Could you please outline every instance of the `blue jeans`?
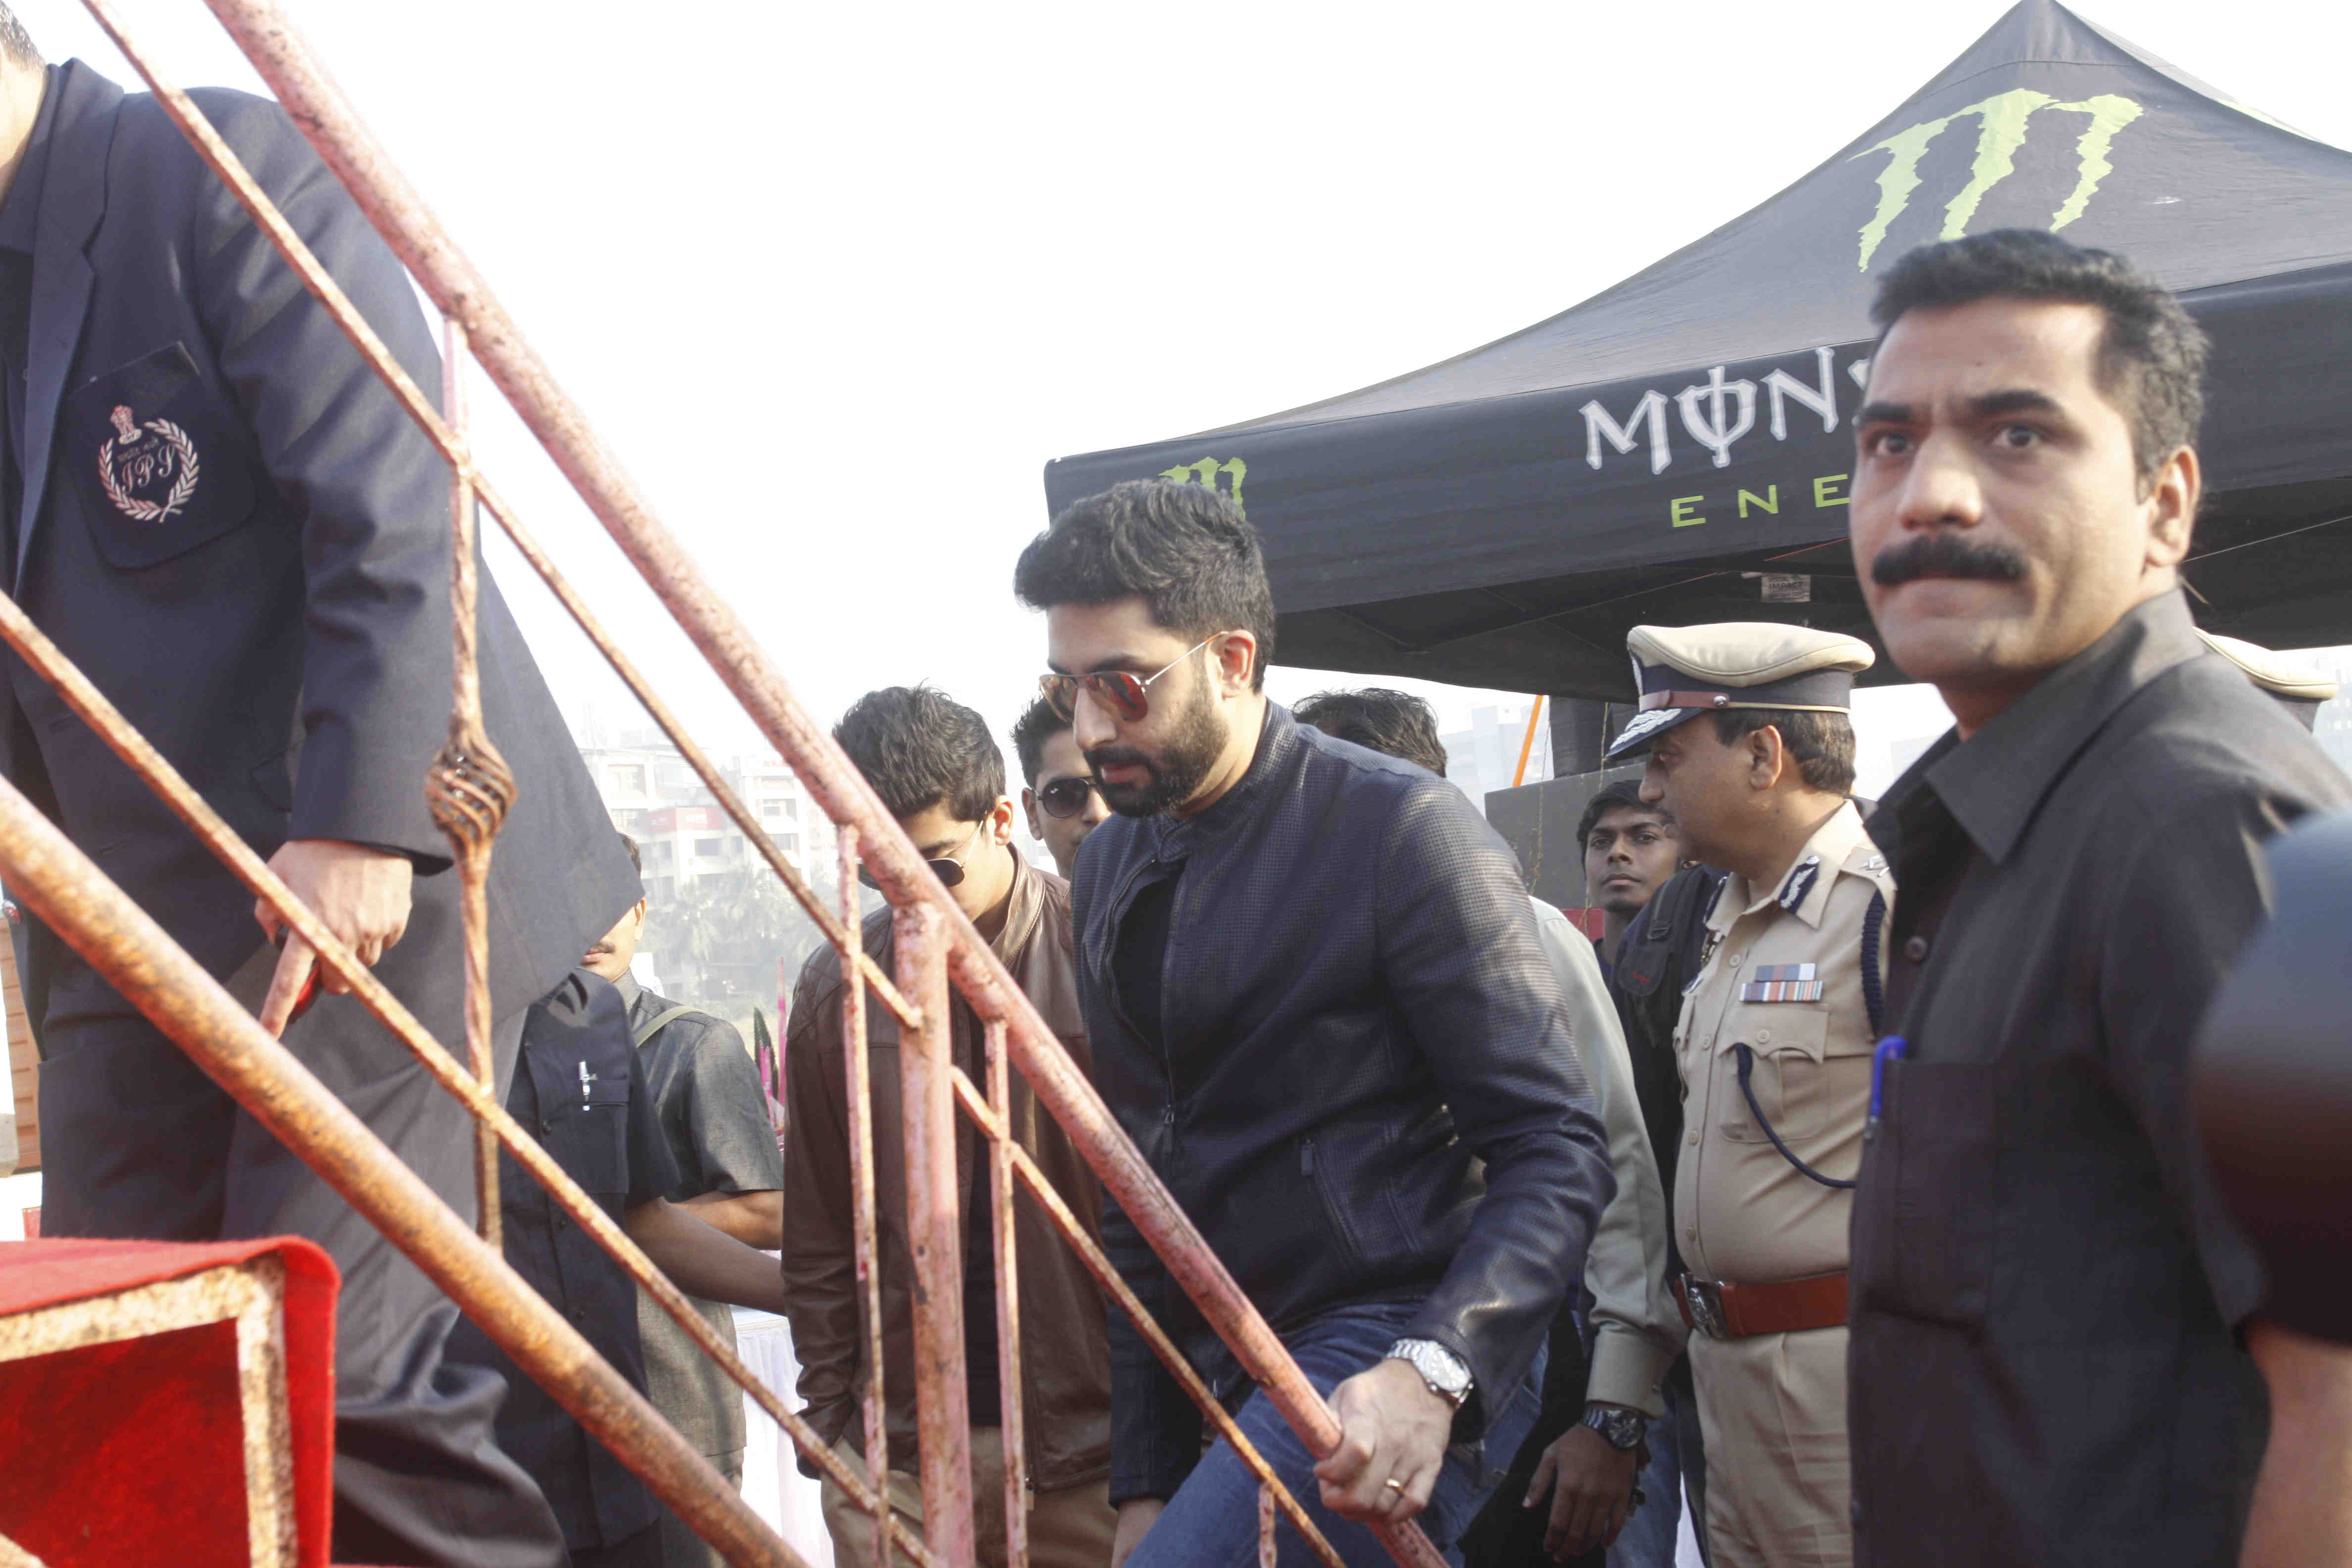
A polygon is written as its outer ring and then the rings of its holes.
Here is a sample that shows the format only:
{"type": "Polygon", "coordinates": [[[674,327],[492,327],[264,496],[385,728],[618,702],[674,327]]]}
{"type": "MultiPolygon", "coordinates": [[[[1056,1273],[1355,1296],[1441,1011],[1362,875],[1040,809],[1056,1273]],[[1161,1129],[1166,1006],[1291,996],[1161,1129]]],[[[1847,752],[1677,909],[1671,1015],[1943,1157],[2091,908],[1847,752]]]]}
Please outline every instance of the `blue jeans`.
{"type": "MultiPolygon", "coordinates": [[[[1221,1437],[1195,1468],[1130,1558],[1127,1568],[1234,1568],[1257,1562],[1258,1484],[1229,1445],[1221,1437]]],[[[1507,1398],[1482,1444],[1449,1450],[1430,1502],[1418,1521],[1451,1563],[1460,1563],[1453,1543],[1471,1521],[1537,1418],[1541,1362],[1507,1398]]],[[[1392,1568],[1393,1561],[1368,1527],[1340,1518],[1323,1508],[1310,1455],[1263,1391],[1252,1393],[1234,1419],[1349,1568],[1392,1568]]],[[[1338,1309],[1281,1338],[1316,1391],[1328,1397],[1339,1383],[1375,1365],[1413,1317],[1415,1307],[1399,1304],[1338,1309]]],[[[1278,1518],[1276,1533],[1280,1568],[1306,1568],[1317,1561],[1294,1526],[1278,1518]]]]}
{"type": "MultiPolygon", "coordinates": [[[[1683,1510],[1685,1475],[1704,1463],[1697,1450],[1697,1415],[1687,1381],[1670,1375],[1661,1385],[1665,1416],[1648,1425],[1649,1462],[1636,1482],[1645,1500],[1630,1517],[1615,1542],[1606,1552],[1606,1568],[1676,1568],[1678,1528],[1683,1510]]],[[[1703,1496],[1703,1485],[1693,1489],[1695,1497],[1703,1496]]]]}

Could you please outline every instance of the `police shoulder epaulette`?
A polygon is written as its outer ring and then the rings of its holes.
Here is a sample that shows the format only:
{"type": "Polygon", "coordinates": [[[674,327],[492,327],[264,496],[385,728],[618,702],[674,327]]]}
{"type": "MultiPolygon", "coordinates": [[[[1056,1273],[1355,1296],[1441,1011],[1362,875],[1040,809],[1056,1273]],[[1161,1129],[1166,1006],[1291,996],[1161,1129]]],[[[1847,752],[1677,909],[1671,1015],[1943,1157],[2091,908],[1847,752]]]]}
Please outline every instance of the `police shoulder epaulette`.
{"type": "Polygon", "coordinates": [[[1817,854],[1811,854],[1786,878],[1777,901],[1784,910],[1794,912],[1801,904],[1817,882],[1821,874],[1821,857],[1817,854]]]}

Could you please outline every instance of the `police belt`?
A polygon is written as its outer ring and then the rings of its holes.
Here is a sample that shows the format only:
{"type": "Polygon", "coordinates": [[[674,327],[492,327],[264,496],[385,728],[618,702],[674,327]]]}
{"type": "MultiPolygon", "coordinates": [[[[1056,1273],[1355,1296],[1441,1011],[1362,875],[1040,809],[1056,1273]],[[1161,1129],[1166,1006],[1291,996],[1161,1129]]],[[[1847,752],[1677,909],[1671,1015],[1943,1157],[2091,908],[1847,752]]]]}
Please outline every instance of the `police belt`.
{"type": "Polygon", "coordinates": [[[1751,1285],[1706,1279],[1686,1273],[1676,1279],[1675,1294],[1686,1327],[1717,1340],[1842,1327],[1848,1321],[1847,1275],[1843,1272],[1766,1285],[1751,1285]]]}

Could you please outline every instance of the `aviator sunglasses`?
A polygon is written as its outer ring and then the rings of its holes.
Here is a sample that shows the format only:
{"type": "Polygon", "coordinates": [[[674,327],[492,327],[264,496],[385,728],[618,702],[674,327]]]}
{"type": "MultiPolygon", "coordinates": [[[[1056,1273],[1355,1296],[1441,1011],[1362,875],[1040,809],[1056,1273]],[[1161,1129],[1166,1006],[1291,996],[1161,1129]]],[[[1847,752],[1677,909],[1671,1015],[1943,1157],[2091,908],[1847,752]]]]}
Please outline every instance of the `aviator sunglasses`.
{"type": "MultiPolygon", "coordinates": [[[[1150,677],[1139,677],[1127,671],[1106,671],[1082,675],[1050,673],[1040,676],[1040,690],[1052,710],[1065,720],[1074,721],[1076,698],[1081,688],[1087,691],[1121,722],[1132,723],[1143,720],[1149,712],[1149,687],[1212,641],[1228,632],[1212,633],[1150,677]]],[[[1069,812],[1056,812],[1055,816],[1068,816],[1069,812]]]]}
{"type": "MultiPolygon", "coordinates": [[[[955,857],[927,858],[924,863],[944,887],[951,889],[959,885],[965,878],[964,865],[988,820],[984,817],[975,827],[955,857]]],[[[861,862],[858,870],[859,880],[866,887],[879,889],[879,886],[866,867],[861,862]]]]}
{"type": "Polygon", "coordinates": [[[1095,788],[1093,781],[1087,777],[1074,775],[1056,779],[1035,792],[1036,801],[1047,815],[1057,819],[1067,819],[1079,815],[1095,788]]]}

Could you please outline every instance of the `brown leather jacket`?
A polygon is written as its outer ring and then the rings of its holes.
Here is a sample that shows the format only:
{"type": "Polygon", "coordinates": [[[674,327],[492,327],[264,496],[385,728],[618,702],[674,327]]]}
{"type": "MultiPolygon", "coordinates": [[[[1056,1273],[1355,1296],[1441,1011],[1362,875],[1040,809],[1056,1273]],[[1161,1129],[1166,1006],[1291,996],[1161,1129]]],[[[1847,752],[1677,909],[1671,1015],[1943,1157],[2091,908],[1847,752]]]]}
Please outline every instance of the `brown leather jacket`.
{"type": "MultiPolygon", "coordinates": [[[[806,1420],[829,1443],[845,1435],[862,1450],[865,1332],[855,1271],[839,957],[827,946],[810,959],[796,987],[785,1055],[788,1104],[782,1271],[806,1420]]],[[[1109,1375],[1103,1300],[1094,1281],[1034,1200],[1015,1198],[1023,1397],[1031,1484],[1041,1492],[1091,1482],[1108,1473],[1109,1375]]],[[[897,1022],[871,996],[866,1000],[890,1468],[912,1472],[917,1463],[910,1296],[913,1273],[908,1238],[897,1022]]],[[[1021,862],[1005,925],[991,946],[1082,1070],[1092,1066],[1076,994],[1068,884],[1021,862]]],[[[1022,1143],[1091,1234],[1097,1229],[1101,1197],[1096,1179],[1016,1070],[1010,1075],[1011,1116],[1022,1143]]],[[[990,1202],[980,1137],[958,1110],[959,1192],[967,1217],[973,1201],[990,1202]]],[[[986,1084],[978,1020],[959,994],[953,999],[953,1059],[978,1085],[986,1084]]],[[[893,946],[888,910],[866,921],[865,947],[889,973],[893,946]]]]}

